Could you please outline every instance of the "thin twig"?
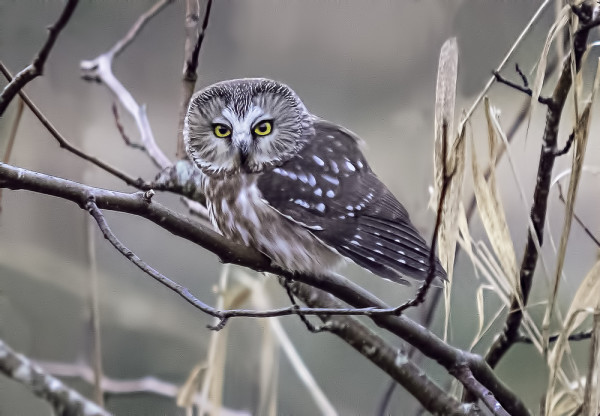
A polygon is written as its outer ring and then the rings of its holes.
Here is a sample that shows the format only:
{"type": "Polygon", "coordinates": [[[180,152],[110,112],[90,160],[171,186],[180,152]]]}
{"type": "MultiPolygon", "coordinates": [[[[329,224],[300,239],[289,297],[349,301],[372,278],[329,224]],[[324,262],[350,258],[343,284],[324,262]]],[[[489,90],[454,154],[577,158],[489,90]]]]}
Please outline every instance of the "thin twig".
{"type": "MultiPolygon", "coordinates": [[[[574,214],[574,218],[578,224],[582,227],[584,231],[597,246],[600,247],[600,239],[596,237],[593,233],[585,224],[575,212],[574,214]]],[[[558,188],[559,192],[559,197],[560,201],[564,204],[566,204],[566,200],[565,200],[561,184],[557,183],[558,188]]]]}
{"type": "Polygon", "coordinates": [[[151,159],[157,167],[164,169],[172,164],[156,143],[146,112],[146,107],[137,103],[131,94],[115,76],[112,71],[112,65],[114,58],[120,54],[136,37],[146,22],[174,0],[160,0],[150,9],[139,17],[133,26],[122,39],[117,42],[109,51],[100,55],[95,59],[83,61],[80,64],[83,79],[103,83],[121,103],[134,119],[140,133],[142,143],[151,159]]]}
{"type": "MultiPolygon", "coordinates": [[[[519,85],[505,78],[497,71],[493,71],[493,74],[497,82],[506,85],[523,93],[531,97],[533,96],[533,91],[528,85],[527,79],[517,66],[517,70],[523,81],[524,86],[519,85]]],[[[540,95],[538,98],[538,102],[545,105],[551,107],[555,104],[553,99],[550,97],[545,97],[540,95]]]]}
{"type": "Polygon", "coordinates": [[[141,30],[149,20],[159,13],[166,6],[174,2],[174,0],[160,0],[151,7],[151,8],[141,15],[124,37],[117,42],[108,52],[115,57],[119,56],[123,51],[137,36],[141,30]]]}
{"type": "Polygon", "coordinates": [[[41,368],[23,355],[16,352],[5,343],[4,341],[0,340],[0,372],[11,379],[20,383],[29,389],[32,393],[45,400],[52,406],[57,415],[90,416],[110,416],[110,413],[100,407],[63,383],[62,381],[48,374],[41,368]]]}
{"type": "MultiPolygon", "coordinates": [[[[575,333],[568,336],[567,341],[578,341],[590,339],[592,335],[592,330],[588,330],[583,332],[575,333]]],[[[515,342],[527,344],[534,344],[533,340],[529,337],[521,333],[517,338],[515,342]]],[[[559,338],[561,334],[556,334],[549,337],[547,342],[550,343],[556,342],[559,338]]]]}
{"type": "Polygon", "coordinates": [[[78,0],[68,0],[58,20],[52,25],[48,27],[48,36],[42,48],[34,58],[32,63],[21,71],[9,82],[0,95],[0,116],[2,116],[8,105],[19,91],[28,83],[35,78],[43,74],[45,63],[54,44],[58,36],[70,19],[78,3],[78,0]]]}
{"type": "Polygon", "coordinates": [[[568,153],[574,141],[575,136],[575,132],[573,131],[569,136],[569,137],[565,145],[562,149],[555,149],[554,152],[555,156],[558,157],[568,153]]]}
{"type": "MultiPolygon", "coordinates": [[[[545,0],[538,8],[533,16],[519,35],[496,69],[494,70],[500,73],[518,46],[528,33],[551,1],[552,0],[545,0]]],[[[461,122],[457,131],[461,131],[464,124],[468,121],[483,98],[487,93],[489,89],[495,81],[495,76],[492,76],[488,81],[467,112],[464,118],[461,122]]]]}
{"type": "Polygon", "coordinates": [[[114,117],[116,126],[123,140],[127,146],[140,150],[145,152],[146,150],[144,146],[140,144],[132,142],[126,133],[124,127],[121,123],[117,105],[113,102],[112,106],[112,110],[114,117]]]}
{"type": "MultiPolygon", "coordinates": [[[[391,376],[395,381],[401,385],[412,395],[429,411],[433,414],[456,415],[480,415],[479,409],[473,405],[462,405],[453,397],[437,385],[413,362],[409,358],[401,349],[392,347],[373,331],[353,317],[343,316],[319,315],[328,331],[338,336],[391,376]]],[[[298,282],[292,282],[289,286],[295,295],[309,306],[326,306],[332,308],[341,308],[342,304],[330,294],[298,282]]],[[[280,279],[280,284],[286,285],[285,279],[280,279]]]]}
{"type": "MultiPolygon", "coordinates": [[[[308,331],[312,333],[317,333],[322,332],[327,330],[327,325],[317,326],[311,323],[308,319],[306,315],[301,313],[298,315],[300,319],[304,324],[308,331]]],[[[288,278],[280,278],[283,280],[282,284],[285,289],[289,299],[293,307],[300,309],[300,306],[296,302],[292,289],[291,284],[292,284],[292,280],[288,278]]]]}
{"type": "MultiPolygon", "coordinates": [[[[95,157],[91,156],[74,146],[57,130],[23,91],[18,92],[21,98],[38,119],[56,140],[61,147],[83,159],[88,161],[99,167],[109,173],[122,180],[127,184],[135,187],[139,189],[149,189],[149,186],[140,178],[136,179],[103,161],[95,157]]],[[[0,71],[9,82],[13,77],[4,65],[0,60],[0,71]]]]}
{"type": "Polygon", "coordinates": [[[209,20],[212,6],[212,0],[206,0],[206,5],[202,24],[199,30],[200,12],[198,9],[199,4],[198,0],[186,0],[186,31],[185,52],[182,83],[182,90],[178,120],[177,141],[177,151],[176,156],[179,160],[187,158],[183,137],[184,118],[188,108],[189,102],[194,91],[197,78],[197,69],[199,65],[199,55],[205,35],[209,20]]]}
{"type": "Polygon", "coordinates": [[[183,298],[189,303],[203,312],[221,320],[215,325],[209,325],[210,329],[221,330],[231,318],[240,317],[252,317],[256,318],[275,317],[294,315],[356,315],[365,316],[398,314],[398,308],[377,308],[373,307],[361,308],[300,308],[296,305],[274,309],[261,311],[241,309],[222,310],[212,307],[196,298],[189,290],[154,269],[142,260],[133,252],[121,243],[111,230],[95,201],[92,194],[85,208],[95,220],[104,236],[120,253],[137,266],[141,270],[183,298]]]}
{"type": "MultiPolygon", "coordinates": [[[[130,194],[96,188],[63,179],[0,163],[0,187],[25,190],[58,197],[75,203],[82,207],[88,204],[90,195],[94,196],[98,208],[127,213],[143,217],[175,235],[190,241],[214,253],[224,262],[234,263],[261,272],[267,272],[293,279],[328,292],[355,308],[385,309],[390,307],[381,300],[358,285],[338,275],[330,274],[316,276],[305,274],[293,274],[276,266],[265,256],[252,247],[234,243],[207,227],[156,202],[148,203],[141,192],[130,194]]],[[[403,315],[399,316],[388,314],[374,314],[371,318],[378,326],[403,339],[448,370],[461,362],[467,362],[476,379],[491,391],[505,409],[513,416],[528,416],[530,413],[522,400],[501,381],[481,356],[449,345],[430,331],[403,315]]],[[[327,313],[321,308],[319,313],[327,313]]]]}
{"type": "Polygon", "coordinates": [[[415,297],[396,308],[396,314],[399,314],[408,308],[418,306],[424,302],[428,291],[432,284],[436,276],[436,269],[437,263],[435,254],[439,230],[442,224],[443,210],[446,195],[455,172],[448,172],[447,162],[448,152],[448,123],[445,119],[442,126],[443,131],[442,136],[442,182],[436,214],[436,221],[431,242],[429,257],[429,265],[428,274],[423,284],[419,289],[415,297]]]}

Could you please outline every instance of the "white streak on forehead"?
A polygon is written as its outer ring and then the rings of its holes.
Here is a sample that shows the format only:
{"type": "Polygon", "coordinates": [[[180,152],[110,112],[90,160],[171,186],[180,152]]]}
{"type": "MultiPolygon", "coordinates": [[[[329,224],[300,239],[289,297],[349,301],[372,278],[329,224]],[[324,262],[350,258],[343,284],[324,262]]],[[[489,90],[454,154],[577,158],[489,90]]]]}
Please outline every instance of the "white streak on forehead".
{"type": "Polygon", "coordinates": [[[222,116],[227,120],[228,120],[234,131],[244,132],[249,131],[254,124],[256,120],[264,116],[268,116],[263,109],[259,106],[252,104],[249,109],[247,113],[241,118],[229,107],[225,107],[222,111],[222,116]]]}

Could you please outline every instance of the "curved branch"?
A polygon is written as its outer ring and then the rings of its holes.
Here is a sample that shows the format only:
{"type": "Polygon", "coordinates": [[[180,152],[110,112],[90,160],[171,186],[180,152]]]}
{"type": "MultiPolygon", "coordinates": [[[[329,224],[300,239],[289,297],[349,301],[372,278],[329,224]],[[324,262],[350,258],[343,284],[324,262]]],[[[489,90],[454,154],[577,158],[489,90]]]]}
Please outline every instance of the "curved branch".
{"type": "Polygon", "coordinates": [[[74,10],[77,5],[79,0],[68,0],[58,20],[52,26],[48,27],[48,36],[42,48],[34,58],[32,63],[15,76],[4,89],[0,95],[0,117],[4,113],[8,105],[14,97],[25,85],[38,76],[43,75],[44,66],[50,52],[58,36],[70,19],[74,10]]]}
{"type": "MultiPolygon", "coordinates": [[[[216,254],[224,262],[233,263],[259,271],[265,271],[293,279],[328,292],[345,302],[356,308],[373,308],[386,309],[390,307],[372,294],[359,286],[335,274],[316,276],[300,274],[293,274],[272,265],[268,258],[251,247],[239,245],[224,238],[212,230],[155,202],[150,203],[143,197],[143,193],[127,194],[93,187],[0,163],[0,187],[15,189],[23,189],[62,198],[75,202],[83,208],[89,200],[89,196],[93,195],[98,208],[128,213],[144,217],[170,232],[195,243],[216,254]]],[[[500,404],[512,415],[518,416],[530,414],[521,399],[506,387],[497,377],[481,356],[458,349],[447,344],[430,331],[404,316],[375,315],[370,318],[378,325],[405,340],[450,371],[457,365],[466,363],[477,380],[494,394],[500,404]]]]}
{"type": "Polygon", "coordinates": [[[94,59],[80,62],[80,68],[84,79],[90,81],[96,81],[105,84],[107,87],[121,103],[134,119],[141,136],[141,141],[147,152],[156,166],[163,169],[171,165],[171,162],[158,146],[155,140],[149,121],[147,117],[145,105],[140,106],[135,100],[131,94],[115,76],[112,71],[112,65],[113,59],[117,56],[133,41],[147,21],[158,13],[167,5],[173,2],[173,0],[160,0],[149,10],[140,16],[128,33],[107,52],[100,55],[94,59]]]}
{"type": "Polygon", "coordinates": [[[24,385],[36,395],[49,402],[57,414],[61,416],[71,415],[74,416],[110,416],[110,413],[100,407],[82,396],[79,393],[67,386],[60,380],[46,373],[38,366],[21,354],[17,353],[0,339],[0,371],[8,377],[24,385]]]}
{"type": "MultiPolygon", "coordinates": [[[[423,374],[422,370],[411,361],[406,354],[399,349],[394,349],[386,341],[355,318],[344,316],[319,315],[328,331],[339,337],[387,373],[400,384],[430,412],[434,414],[469,415],[478,415],[481,411],[475,406],[464,406],[457,400],[442,389],[423,374]]],[[[317,307],[340,308],[344,306],[330,294],[298,282],[294,282],[288,285],[294,294],[310,307],[317,307]]]]}
{"type": "Polygon", "coordinates": [[[197,70],[199,63],[199,53],[204,39],[210,16],[210,12],[212,7],[212,0],[206,0],[205,11],[201,26],[199,27],[200,16],[199,3],[197,0],[186,0],[186,31],[185,52],[183,74],[183,81],[179,113],[178,121],[177,150],[177,158],[182,159],[187,159],[183,137],[184,118],[187,111],[189,102],[194,91],[197,78],[197,70]]]}

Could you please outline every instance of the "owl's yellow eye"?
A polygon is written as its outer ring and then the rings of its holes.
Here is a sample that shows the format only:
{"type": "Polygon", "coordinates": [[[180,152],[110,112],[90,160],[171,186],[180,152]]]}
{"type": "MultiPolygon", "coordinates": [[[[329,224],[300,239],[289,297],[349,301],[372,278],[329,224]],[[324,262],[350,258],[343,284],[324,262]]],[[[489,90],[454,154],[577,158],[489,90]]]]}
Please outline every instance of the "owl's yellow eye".
{"type": "Polygon", "coordinates": [[[213,128],[214,133],[217,137],[222,138],[226,138],[230,136],[231,134],[231,130],[228,126],[221,124],[215,124],[213,128]]]}
{"type": "Polygon", "coordinates": [[[270,134],[272,130],[272,122],[270,121],[262,121],[254,127],[254,133],[259,136],[264,136],[270,134]]]}

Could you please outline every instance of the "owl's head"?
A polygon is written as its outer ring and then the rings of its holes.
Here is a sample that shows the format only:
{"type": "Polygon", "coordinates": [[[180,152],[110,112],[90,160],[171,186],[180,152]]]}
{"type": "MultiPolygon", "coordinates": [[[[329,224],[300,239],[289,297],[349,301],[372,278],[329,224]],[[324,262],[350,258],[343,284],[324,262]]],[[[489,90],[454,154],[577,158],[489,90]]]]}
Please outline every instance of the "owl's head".
{"type": "Polygon", "coordinates": [[[194,94],[190,102],[185,119],[183,135],[188,155],[206,175],[241,172],[258,172],[265,168],[279,165],[292,157],[302,148],[314,131],[312,125],[312,117],[294,91],[284,84],[266,79],[241,79],[221,82],[210,86],[194,94]]]}

